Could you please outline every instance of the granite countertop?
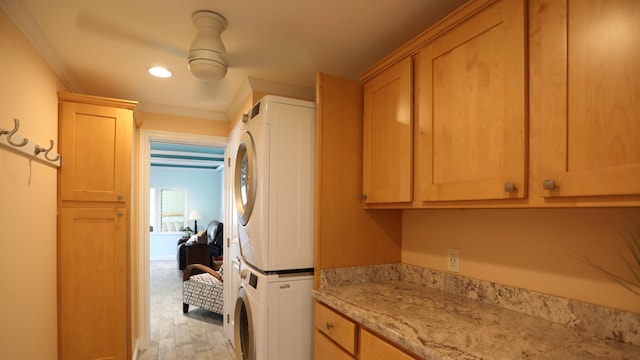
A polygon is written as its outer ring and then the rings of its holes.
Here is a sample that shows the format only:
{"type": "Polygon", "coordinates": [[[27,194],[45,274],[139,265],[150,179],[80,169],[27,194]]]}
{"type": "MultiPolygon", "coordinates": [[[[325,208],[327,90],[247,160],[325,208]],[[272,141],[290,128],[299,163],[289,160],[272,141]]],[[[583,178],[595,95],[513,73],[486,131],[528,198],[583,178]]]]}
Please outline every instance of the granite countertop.
{"type": "Polygon", "coordinates": [[[557,323],[497,306],[476,301],[460,296],[407,281],[396,280],[355,283],[343,286],[326,286],[312,291],[314,298],[326,304],[405,349],[426,359],[563,359],[640,359],[640,347],[612,340],[606,340],[557,323]]]}

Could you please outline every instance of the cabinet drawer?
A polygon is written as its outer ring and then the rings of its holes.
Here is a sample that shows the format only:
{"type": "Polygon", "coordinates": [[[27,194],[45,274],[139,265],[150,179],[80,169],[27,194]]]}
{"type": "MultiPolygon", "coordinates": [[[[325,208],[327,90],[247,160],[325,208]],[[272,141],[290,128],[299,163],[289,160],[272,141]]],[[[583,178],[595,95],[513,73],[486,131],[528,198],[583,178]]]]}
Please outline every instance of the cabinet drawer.
{"type": "Polygon", "coordinates": [[[355,358],[349,355],[345,350],[332,341],[320,331],[316,328],[314,335],[314,360],[352,360],[355,358]]]}
{"type": "Polygon", "coordinates": [[[360,360],[411,360],[415,359],[389,343],[364,329],[361,329],[360,334],[360,360]]]}
{"type": "Polygon", "coordinates": [[[316,302],[314,305],[314,325],[316,329],[334,341],[351,354],[355,355],[355,347],[356,325],[355,323],[345,318],[322,304],[316,302]]]}

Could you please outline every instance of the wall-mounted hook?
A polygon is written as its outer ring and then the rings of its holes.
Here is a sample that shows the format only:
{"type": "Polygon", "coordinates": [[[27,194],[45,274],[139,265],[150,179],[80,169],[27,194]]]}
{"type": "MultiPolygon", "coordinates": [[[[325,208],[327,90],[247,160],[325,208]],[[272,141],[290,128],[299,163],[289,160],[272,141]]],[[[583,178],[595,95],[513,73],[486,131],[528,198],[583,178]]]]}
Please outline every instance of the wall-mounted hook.
{"type": "Polygon", "coordinates": [[[20,126],[19,121],[18,119],[14,118],[14,129],[7,132],[8,136],[7,135],[7,140],[10,144],[14,146],[19,147],[25,146],[28,142],[29,140],[26,138],[23,139],[22,143],[17,143],[12,141],[12,137],[18,130],[20,126]]]}
{"type": "Polygon", "coordinates": [[[50,151],[53,147],[53,140],[50,140],[50,147],[47,149],[46,149],[42,147],[37,144],[34,147],[34,155],[37,155],[41,153],[42,152],[46,152],[50,151]]]}
{"type": "Polygon", "coordinates": [[[45,155],[44,155],[47,160],[54,162],[59,160],[60,159],[60,155],[58,154],[57,153],[55,158],[50,158],[49,155],[50,152],[53,148],[53,140],[50,140],[50,147],[46,150],[45,155]]]}

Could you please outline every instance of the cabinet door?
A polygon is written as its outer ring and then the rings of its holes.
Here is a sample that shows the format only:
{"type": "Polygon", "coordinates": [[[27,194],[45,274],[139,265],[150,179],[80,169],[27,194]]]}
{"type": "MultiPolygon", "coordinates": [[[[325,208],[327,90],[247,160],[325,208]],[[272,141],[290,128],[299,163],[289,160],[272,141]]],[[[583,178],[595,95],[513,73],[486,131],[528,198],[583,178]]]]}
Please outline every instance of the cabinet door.
{"type": "Polygon", "coordinates": [[[90,201],[127,201],[129,192],[131,162],[132,122],[132,110],[91,104],[63,101],[60,106],[60,153],[63,157],[63,163],[60,169],[61,195],[61,200],[90,201]]]}
{"type": "Polygon", "coordinates": [[[126,219],[127,215],[124,209],[108,208],[60,208],[59,220],[58,261],[59,359],[126,359],[128,326],[127,315],[127,286],[126,267],[127,262],[126,219]]]}
{"type": "Polygon", "coordinates": [[[416,185],[418,201],[500,199],[525,197],[526,138],[526,66],[525,49],[526,27],[524,5],[523,0],[503,0],[494,2],[427,45],[418,55],[417,83],[418,115],[419,125],[416,148],[416,185]]]}
{"type": "Polygon", "coordinates": [[[413,142],[412,99],[412,58],[407,58],[378,74],[364,85],[363,162],[363,191],[365,202],[371,203],[411,202],[412,198],[412,146],[413,142]]]}
{"type": "Polygon", "coordinates": [[[345,318],[341,315],[325,306],[315,301],[314,306],[314,325],[317,331],[321,332],[349,353],[355,355],[356,351],[356,332],[357,328],[355,323],[345,318]]]}
{"type": "Polygon", "coordinates": [[[360,334],[360,360],[411,360],[413,358],[389,343],[379,338],[365,329],[361,329],[360,334]]]}
{"type": "Polygon", "coordinates": [[[640,35],[640,2],[633,0],[591,0],[536,0],[531,2],[531,49],[532,121],[540,122],[540,183],[534,185],[543,188],[542,197],[640,194],[640,35]]]}
{"type": "Polygon", "coordinates": [[[314,360],[353,360],[354,358],[326,336],[320,331],[316,329],[314,332],[314,360]]]}

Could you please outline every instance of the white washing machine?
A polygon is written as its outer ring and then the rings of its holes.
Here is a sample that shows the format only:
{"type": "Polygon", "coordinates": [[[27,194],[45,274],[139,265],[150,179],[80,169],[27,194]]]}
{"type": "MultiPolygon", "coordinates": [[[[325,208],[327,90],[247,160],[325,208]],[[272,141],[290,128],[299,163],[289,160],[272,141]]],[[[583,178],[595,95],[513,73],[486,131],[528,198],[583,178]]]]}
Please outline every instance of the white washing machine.
{"type": "Polygon", "coordinates": [[[312,358],[312,302],[311,291],[313,284],[313,273],[273,274],[268,275],[254,268],[241,262],[241,284],[235,304],[234,323],[234,329],[236,360],[303,360],[312,358]]]}
{"type": "Polygon", "coordinates": [[[238,217],[240,246],[243,259],[257,268],[266,272],[285,270],[304,270],[313,268],[313,229],[315,114],[315,103],[306,101],[275,96],[266,96],[255,105],[246,118],[236,154],[234,174],[234,195],[238,217]]]}
{"type": "Polygon", "coordinates": [[[235,326],[234,309],[236,297],[240,288],[241,263],[238,240],[234,239],[231,243],[227,253],[230,258],[228,271],[225,269],[224,274],[226,275],[224,285],[224,311],[228,319],[224,324],[227,335],[233,347],[235,348],[234,328],[235,326]]]}

